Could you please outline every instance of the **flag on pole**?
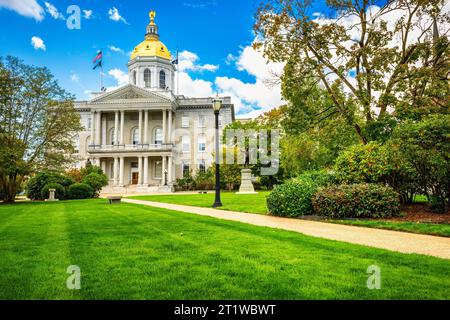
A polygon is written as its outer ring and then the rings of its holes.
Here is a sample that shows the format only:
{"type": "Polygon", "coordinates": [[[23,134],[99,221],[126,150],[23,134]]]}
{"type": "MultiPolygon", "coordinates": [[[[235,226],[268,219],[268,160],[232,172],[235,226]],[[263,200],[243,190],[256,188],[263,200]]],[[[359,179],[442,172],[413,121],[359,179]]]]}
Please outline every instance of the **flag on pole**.
{"type": "Polygon", "coordinates": [[[95,70],[96,68],[101,67],[102,67],[102,63],[103,55],[102,51],[99,51],[97,55],[94,59],[93,61],[94,65],[93,69],[95,70]]]}
{"type": "Polygon", "coordinates": [[[179,64],[179,60],[178,51],[177,52],[176,60],[175,58],[172,62],[172,64],[177,65],[179,64]]]}

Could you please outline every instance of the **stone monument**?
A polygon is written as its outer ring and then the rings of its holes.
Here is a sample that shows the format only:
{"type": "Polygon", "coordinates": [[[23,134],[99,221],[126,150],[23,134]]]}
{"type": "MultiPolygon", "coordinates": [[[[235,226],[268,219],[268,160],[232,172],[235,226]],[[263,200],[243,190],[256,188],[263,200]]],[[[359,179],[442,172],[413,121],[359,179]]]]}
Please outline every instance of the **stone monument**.
{"type": "Polygon", "coordinates": [[[241,169],[241,183],[239,191],[237,194],[257,194],[257,192],[255,192],[254,187],[252,181],[252,173],[251,169],[241,169]]]}
{"type": "Polygon", "coordinates": [[[56,189],[49,189],[49,199],[45,200],[46,201],[50,202],[59,201],[59,199],[55,199],[55,195],[56,189]]]}

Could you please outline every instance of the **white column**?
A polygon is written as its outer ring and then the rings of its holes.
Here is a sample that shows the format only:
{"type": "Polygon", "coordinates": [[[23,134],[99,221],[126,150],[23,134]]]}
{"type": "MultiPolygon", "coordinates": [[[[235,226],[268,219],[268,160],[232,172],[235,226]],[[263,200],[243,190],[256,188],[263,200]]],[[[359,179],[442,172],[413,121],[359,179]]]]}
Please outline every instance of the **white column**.
{"type": "Polygon", "coordinates": [[[91,112],[91,145],[95,145],[95,117],[96,119],[95,115],[95,112],[91,112]]]}
{"type": "Polygon", "coordinates": [[[114,182],[113,181],[114,186],[117,186],[118,182],[119,174],[119,158],[117,157],[115,157],[114,160],[113,172],[114,182]]]}
{"type": "Polygon", "coordinates": [[[149,165],[148,160],[148,156],[145,156],[144,159],[143,169],[144,173],[143,178],[143,182],[144,186],[148,186],[149,181],[148,180],[148,167],[149,165]]]}
{"type": "Polygon", "coordinates": [[[124,186],[124,157],[120,157],[120,164],[119,168],[120,166],[119,173],[119,184],[120,186],[124,186]]]}
{"type": "Polygon", "coordinates": [[[143,157],[139,156],[138,159],[138,185],[142,185],[143,181],[143,157]]]}
{"type": "Polygon", "coordinates": [[[123,111],[121,111],[121,115],[120,132],[120,143],[121,145],[125,145],[126,144],[124,140],[124,130],[125,116],[125,112],[123,111]]]}
{"type": "Polygon", "coordinates": [[[99,111],[97,112],[96,121],[96,143],[97,145],[101,145],[101,111],[99,111]]]}
{"type": "Polygon", "coordinates": [[[172,173],[173,175],[173,169],[172,156],[169,156],[168,159],[168,184],[172,184],[173,182],[173,178],[172,173]]]}
{"type": "Polygon", "coordinates": [[[104,174],[106,174],[106,161],[105,159],[103,160],[100,159],[101,168],[104,174]]]}
{"type": "Polygon", "coordinates": [[[100,144],[105,145],[107,144],[107,118],[105,114],[102,119],[102,140],[101,138],[102,143],[100,144]]]}
{"type": "Polygon", "coordinates": [[[148,144],[149,143],[148,138],[148,110],[145,110],[144,113],[144,137],[143,142],[144,144],[148,144]]]}
{"type": "Polygon", "coordinates": [[[143,144],[143,137],[142,132],[143,132],[142,128],[143,129],[142,125],[143,119],[143,112],[141,109],[139,112],[139,144],[143,144]]]}
{"type": "Polygon", "coordinates": [[[166,162],[166,156],[163,156],[162,159],[162,177],[161,182],[162,180],[162,185],[165,185],[165,178],[166,162]]]}
{"type": "Polygon", "coordinates": [[[168,143],[172,143],[172,110],[169,110],[168,113],[168,136],[167,141],[168,143]]]}
{"type": "Polygon", "coordinates": [[[163,144],[165,144],[167,140],[166,139],[167,123],[167,114],[166,110],[163,110],[163,121],[162,119],[163,125],[163,144]]]}
{"type": "Polygon", "coordinates": [[[120,144],[118,143],[119,139],[118,135],[119,129],[119,111],[115,111],[115,122],[114,131],[115,141],[110,142],[115,145],[120,144]]]}

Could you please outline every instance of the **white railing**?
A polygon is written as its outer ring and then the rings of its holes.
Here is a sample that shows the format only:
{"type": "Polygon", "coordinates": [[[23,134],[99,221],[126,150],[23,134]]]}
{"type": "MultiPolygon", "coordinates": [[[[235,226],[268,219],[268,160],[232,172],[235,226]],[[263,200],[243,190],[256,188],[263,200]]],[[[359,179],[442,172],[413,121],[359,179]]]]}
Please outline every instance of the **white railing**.
{"type": "Polygon", "coordinates": [[[112,151],[110,152],[119,151],[165,151],[170,150],[174,147],[173,144],[135,144],[131,145],[88,145],[88,152],[103,152],[112,151]]]}

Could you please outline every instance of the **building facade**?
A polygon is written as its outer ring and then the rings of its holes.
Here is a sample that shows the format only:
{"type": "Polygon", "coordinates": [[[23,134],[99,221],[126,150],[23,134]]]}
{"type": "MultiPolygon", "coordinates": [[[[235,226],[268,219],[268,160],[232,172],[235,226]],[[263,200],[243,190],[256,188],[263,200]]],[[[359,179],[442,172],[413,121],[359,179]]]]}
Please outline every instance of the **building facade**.
{"type": "MultiPolygon", "coordinates": [[[[158,28],[154,21],[155,13],[151,12],[145,40],[134,49],[128,62],[129,84],[109,92],[98,93],[89,101],[76,102],[76,108],[80,114],[84,130],[77,136],[79,167],[85,166],[88,161],[101,167],[110,180],[103,193],[121,193],[171,192],[175,181],[189,171],[195,174],[208,168],[213,162],[215,127],[214,115],[212,104],[213,97],[203,98],[190,98],[174,94],[176,69],[169,51],[159,38],[158,28]]],[[[234,120],[234,107],[229,97],[220,97],[222,104],[219,119],[219,131],[234,120]]]]}

